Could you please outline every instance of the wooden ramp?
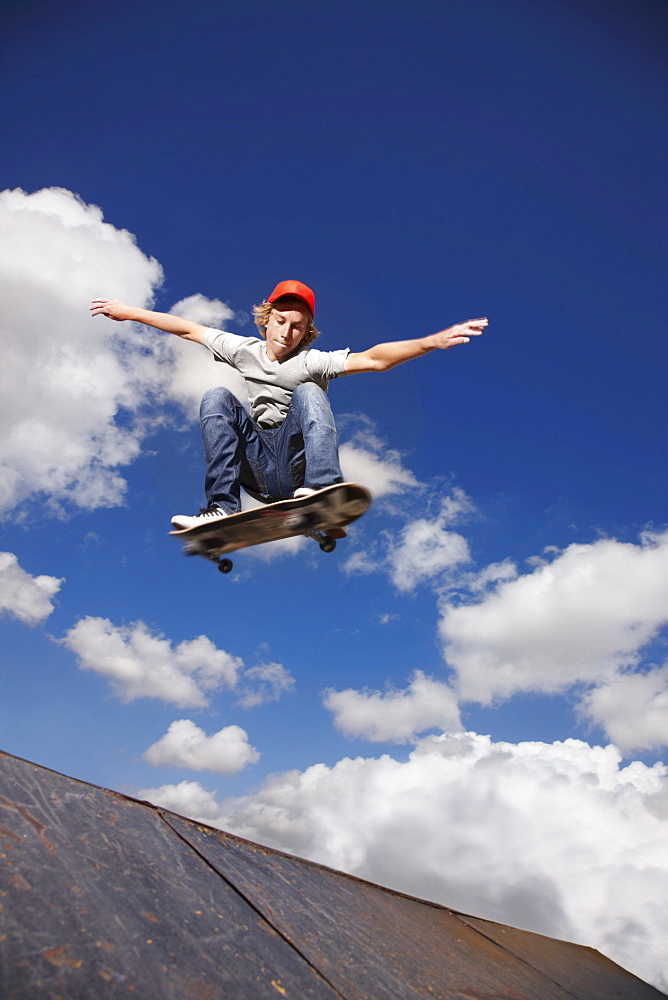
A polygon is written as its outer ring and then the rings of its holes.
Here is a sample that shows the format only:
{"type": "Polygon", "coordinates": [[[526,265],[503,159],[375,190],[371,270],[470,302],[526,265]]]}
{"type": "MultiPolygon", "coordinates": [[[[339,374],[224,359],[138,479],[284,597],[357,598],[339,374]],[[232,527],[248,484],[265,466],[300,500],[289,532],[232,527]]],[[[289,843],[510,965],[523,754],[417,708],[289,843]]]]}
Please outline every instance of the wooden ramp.
{"type": "Polygon", "coordinates": [[[144,1000],[441,1000],[650,1000],[663,995],[593,950],[457,913],[210,828],[143,802],[87,784],[0,752],[0,967],[0,996],[5,1000],[104,1000],[108,997],[132,997],[144,1000]]]}

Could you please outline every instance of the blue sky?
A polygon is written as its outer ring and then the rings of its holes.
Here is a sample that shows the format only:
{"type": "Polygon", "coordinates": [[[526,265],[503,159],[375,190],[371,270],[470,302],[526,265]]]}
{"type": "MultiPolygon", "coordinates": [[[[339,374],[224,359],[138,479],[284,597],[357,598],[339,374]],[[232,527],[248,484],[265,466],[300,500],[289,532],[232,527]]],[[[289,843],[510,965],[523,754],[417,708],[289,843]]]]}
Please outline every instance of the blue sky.
{"type": "Polygon", "coordinates": [[[133,3],[26,3],[10,5],[5,21],[2,130],[12,138],[2,168],[4,315],[2,552],[0,567],[3,691],[0,718],[3,749],[88,781],[145,796],[224,828],[463,910],[591,945],[666,989],[663,907],[668,880],[665,747],[668,737],[665,331],[663,322],[665,239],[665,4],[590,0],[472,0],[468,3],[133,3]],[[341,432],[343,470],[375,491],[374,507],[329,557],[312,544],[240,554],[228,579],[200,560],[183,558],[168,531],[171,513],[195,512],[204,499],[196,401],[207,380],[225,377],[200,347],[87,315],[89,298],[110,295],[249,334],[249,311],[282,279],[295,277],[315,288],[321,348],[361,350],[379,341],[421,336],[470,317],[489,316],[490,328],[479,341],[379,374],[338,379],[329,391],[341,432]]]}

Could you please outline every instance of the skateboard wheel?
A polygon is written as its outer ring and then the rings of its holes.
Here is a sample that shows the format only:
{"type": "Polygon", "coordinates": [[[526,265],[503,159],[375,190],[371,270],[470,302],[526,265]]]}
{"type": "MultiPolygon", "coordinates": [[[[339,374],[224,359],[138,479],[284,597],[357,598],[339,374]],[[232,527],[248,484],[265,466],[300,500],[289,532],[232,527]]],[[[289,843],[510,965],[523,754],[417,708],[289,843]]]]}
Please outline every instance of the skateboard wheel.
{"type": "Polygon", "coordinates": [[[222,559],[218,561],[218,569],[221,573],[226,574],[230,573],[233,567],[233,562],[229,559],[222,559]]]}
{"type": "Polygon", "coordinates": [[[323,552],[328,553],[332,552],[336,547],[336,541],[334,538],[328,537],[320,543],[320,548],[323,552]]]}

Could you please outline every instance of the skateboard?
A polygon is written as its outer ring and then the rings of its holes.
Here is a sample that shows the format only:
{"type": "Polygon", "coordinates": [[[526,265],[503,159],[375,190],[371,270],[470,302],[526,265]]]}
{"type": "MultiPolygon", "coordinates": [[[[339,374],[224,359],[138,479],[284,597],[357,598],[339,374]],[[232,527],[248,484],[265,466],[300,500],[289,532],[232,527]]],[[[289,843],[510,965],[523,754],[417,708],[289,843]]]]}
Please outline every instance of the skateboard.
{"type": "Polygon", "coordinates": [[[184,554],[202,556],[214,562],[222,573],[229,573],[234,566],[226,554],[251,546],[301,535],[312,538],[318,542],[322,552],[333,552],[337,539],[346,536],[345,527],[365,513],[371,502],[371,495],[365,487],[354,483],[343,483],[324,488],[305,498],[280,501],[235,514],[213,524],[205,524],[169,532],[183,543],[184,554]]]}

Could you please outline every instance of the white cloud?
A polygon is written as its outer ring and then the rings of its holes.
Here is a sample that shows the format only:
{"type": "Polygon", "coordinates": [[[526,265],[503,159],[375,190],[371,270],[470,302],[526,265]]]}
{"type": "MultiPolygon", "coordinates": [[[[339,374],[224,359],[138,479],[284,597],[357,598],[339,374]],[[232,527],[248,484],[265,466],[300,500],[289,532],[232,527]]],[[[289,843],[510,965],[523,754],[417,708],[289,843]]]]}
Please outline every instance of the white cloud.
{"type": "Polygon", "coordinates": [[[143,791],[140,795],[228,831],[469,913],[592,946],[645,979],[666,990],[665,942],[668,937],[668,771],[664,765],[646,766],[637,761],[622,769],[618,751],[569,740],[562,743],[494,743],[487,737],[469,733],[424,739],[403,764],[390,757],[343,759],[330,768],[322,764],[269,777],[255,794],[216,805],[215,796],[194,782],[143,791]]]}
{"type": "Polygon", "coordinates": [[[611,740],[624,751],[661,748],[668,744],[668,666],[643,673],[621,674],[595,688],[583,696],[580,705],[581,712],[604,729],[611,740]]]}
{"type": "Polygon", "coordinates": [[[226,321],[234,319],[235,314],[229,305],[218,299],[209,299],[199,292],[178,301],[170,310],[171,314],[183,317],[207,327],[212,327],[216,329],[224,329],[226,321]]]}
{"type": "Polygon", "coordinates": [[[416,671],[407,689],[403,691],[391,690],[384,692],[348,689],[340,691],[330,689],[325,692],[323,703],[327,709],[333,713],[335,726],[346,735],[360,737],[376,742],[407,742],[417,734],[429,729],[456,731],[462,729],[455,693],[445,684],[427,676],[421,671],[416,671]]]}
{"type": "Polygon", "coordinates": [[[620,671],[638,664],[640,651],[668,619],[668,532],[643,535],[639,545],[604,539],[588,545],[573,545],[524,576],[500,582],[496,589],[475,605],[459,605],[443,602],[440,631],[447,663],[455,670],[460,697],[484,703],[522,691],[561,692],[578,683],[606,683],[620,671]]]}
{"type": "Polygon", "coordinates": [[[439,586],[452,582],[454,570],[469,562],[471,558],[468,544],[462,535],[449,530],[449,526],[462,520],[474,509],[470,500],[462,490],[456,488],[452,494],[441,499],[438,512],[432,516],[410,520],[397,532],[385,532],[375,544],[352,553],[343,566],[344,571],[350,574],[386,571],[399,592],[409,592],[424,582],[432,582],[439,586]]]}
{"type": "MultiPolygon", "coordinates": [[[[0,511],[8,512],[35,493],[46,498],[53,512],[72,505],[87,509],[122,504],[127,484],[119,470],[139,457],[144,437],[168,417],[164,406],[176,402],[192,417],[203,391],[213,384],[227,384],[245,398],[242,380],[227,366],[215,363],[207,349],[130,323],[116,323],[103,317],[90,318],[88,309],[91,298],[107,295],[141,306],[150,306],[163,275],[159,263],[140,251],[132,234],[103,221],[102,211],[63,188],[49,188],[29,195],[19,189],[0,193],[0,273],[2,277],[3,318],[0,335],[3,363],[0,372],[0,417],[3,427],[0,451],[0,511]]],[[[176,305],[188,316],[214,325],[234,315],[225,303],[194,294],[176,305]]]]}
{"type": "Polygon", "coordinates": [[[268,662],[259,664],[245,670],[240,688],[241,696],[238,702],[244,709],[279,700],[282,693],[293,690],[295,682],[293,677],[287,669],[277,662],[268,662]]]}
{"type": "Polygon", "coordinates": [[[246,668],[242,659],[216,647],[212,641],[204,635],[175,644],[160,634],[153,632],[140,620],[127,626],[117,626],[107,619],[89,616],[82,619],[65,634],[61,642],[78,656],[80,669],[92,670],[109,680],[116,695],[126,702],[145,697],[154,697],[182,708],[202,708],[208,706],[211,694],[224,690],[234,691],[239,695],[238,702],[243,708],[250,708],[279,699],[283,692],[293,689],[294,677],[280,663],[270,662],[246,668]]]}
{"type": "Polygon", "coordinates": [[[59,501],[68,500],[86,509],[120,503],[126,486],[116,469],[137,457],[143,430],[137,416],[152,372],[152,358],[142,356],[137,338],[131,341],[129,324],[116,324],[112,335],[108,323],[95,323],[88,314],[89,299],[105,292],[141,305],[151,301],[152,291],[161,281],[161,267],[138,249],[131,234],[103,222],[99,208],[85,205],[67,190],[52,188],[29,195],[20,190],[0,193],[0,271],[3,277],[2,368],[2,422],[5,429],[0,446],[3,488],[0,498],[0,509],[8,510],[35,492],[59,501]],[[121,406],[135,417],[121,427],[115,421],[121,406]]]}
{"type": "Polygon", "coordinates": [[[439,519],[443,524],[450,526],[467,521],[477,513],[477,508],[469,496],[459,487],[455,487],[450,494],[442,498],[440,506],[439,519]]]}
{"type": "MultiPolygon", "coordinates": [[[[344,480],[359,483],[367,487],[374,495],[375,499],[394,494],[401,494],[410,489],[419,491],[422,487],[412,472],[404,467],[399,452],[388,448],[384,442],[374,434],[372,423],[365,418],[355,418],[363,420],[364,427],[353,435],[351,439],[341,444],[339,451],[341,467],[344,480]]],[[[345,426],[350,418],[338,421],[345,426]]]]}
{"type": "Polygon", "coordinates": [[[106,618],[85,617],[69,630],[61,641],[79,657],[79,666],[83,669],[92,670],[109,679],[117,695],[126,703],[141,697],[155,697],[182,707],[204,707],[209,704],[208,694],[223,689],[235,688],[243,660],[217,648],[205,635],[173,646],[168,639],[152,633],[143,622],[136,622],[129,626],[115,626],[106,618]]]}
{"type": "Polygon", "coordinates": [[[400,616],[395,613],[383,613],[378,616],[378,620],[381,625],[386,625],[394,621],[398,620],[400,616]]]}
{"type": "Polygon", "coordinates": [[[376,554],[377,546],[372,543],[368,550],[358,550],[350,555],[342,565],[342,571],[350,575],[359,574],[369,574],[380,571],[383,565],[382,560],[376,554]]]}
{"type": "Polygon", "coordinates": [[[388,556],[389,570],[392,581],[399,591],[405,592],[414,590],[418,584],[439,578],[445,573],[471,560],[467,542],[460,534],[447,530],[441,522],[421,519],[410,522],[402,531],[397,542],[390,543],[388,556]]]}
{"type": "Polygon", "coordinates": [[[167,765],[185,767],[195,770],[210,770],[222,773],[236,773],[249,764],[256,763],[260,756],[259,752],[249,745],[247,733],[241,727],[234,725],[227,726],[209,737],[205,732],[189,719],[181,719],[172,722],[164,736],[146,750],[143,756],[154,766],[167,765]]]}
{"type": "Polygon", "coordinates": [[[215,825],[215,821],[220,815],[220,807],[217,802],[214,794],[207,791],[196,781],[183,781],[177,784],[169,784],[154,788],[143,789],[137,793],[139,797],[163,808],[203,823],[215,825]]]}
{"type": "MultiPolygon", "coordinates": [[[[533,570],[522,575],[510,559],[473,572],[462,569],[471,559],[464,537],[448,529],[451,524],[468,516],[474,508],[464,493],[457,491],[443,501],[437,518],[411,521],[395,537],[386,532],[374,545],[354,552],[343,567],[348,573],[388,572],[398,590],[411,591],[421,582],[430,581],[438,587],[456,588],[459,596],[449,595],[441,601],[440,631],[446,663],[455,673],[446,691],[453,689],[452,701],[476,701],[485,705],[521,692],[561,693],[573,689],[580,714],[598,725],[622,750],[656,749],[668,744],[668,668],[657,670],[642,661],[650,643],[668,621],[668,532],[642,534],[639,545],[606,538],[587,545],[571,545],[565,550],[547,549],[541,558],[528,560],[533,570]],[[461,603],[461,594],[468,592],[478,603],[461,603]]],[[[424,713],[413,690],[388,694],[348,691],[329,695],[327,704],[336,714],[336,724],[345,731],[375,739],[408,739],[423,728],[436,724],[457,727],[428,713],[428,700],[423,698],[424,713]],[[389,711],[401,711],[414,720],[414,728],[385,728],[389,711]],[[374,737],[373,708],[380,711],[374,737]]]]}
{"type": "Polygon", "coordinates": [[[490,564],[482,570],[478,572],[464,576],[460,582],[466,589],[473,593],[485,592],[491,585],[503,581],[511,580],[516,578],[518,574],[517,566],[510,560],[505,560],[501,562],[490,564]]]}
{"type": "Polygon", "coordinates": [[[25,624],[32,626],[40,624],[48,618],[54,609],[52,598],[58,593],[64,580],[45,575],[34,577],[20,567],[16,555],[8,552],[0,552],[0,613],[6,613],[17,618],[25,624]]]}

